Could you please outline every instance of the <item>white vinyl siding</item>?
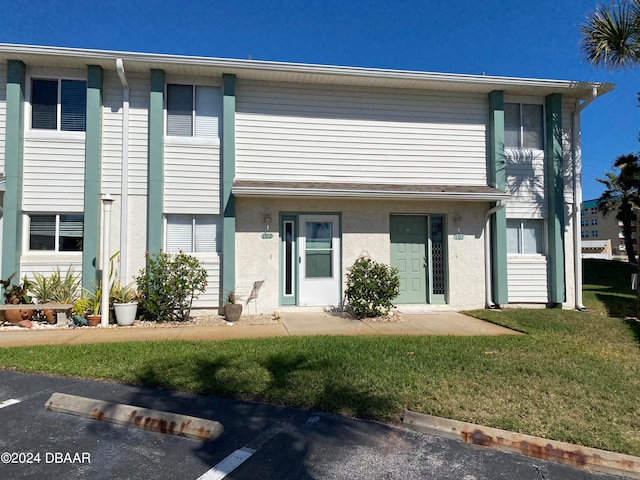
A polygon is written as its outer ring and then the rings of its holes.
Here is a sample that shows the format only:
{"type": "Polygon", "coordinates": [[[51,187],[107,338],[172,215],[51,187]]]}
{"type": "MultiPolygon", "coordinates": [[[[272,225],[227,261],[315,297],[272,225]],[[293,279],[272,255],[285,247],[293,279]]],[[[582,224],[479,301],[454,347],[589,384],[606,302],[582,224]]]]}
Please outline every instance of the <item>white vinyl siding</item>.
{"type": "Polygon", "coordinates": [[[129,194],[134,195],[146,195],[147,191],[148,115],[150,90],[149,83],[149,73],[128,73],[127,78],[130,88],[129,146],[129,194]]]}
{"type": "Polygon", "coordinates": [[[82,261],[81,254],[71,255],[65,255],[61,254],[54,257],[50,255],[45,257],[26,254],[21,257],[20,269],[21,277],[27,276],[27,279],[34,280],[34,271],[47,277],[51,276],[57,268],[64,275],[70,267],[73,268],[74,275],[81,276],[82,270],[82,261]]]}
{"type": "Polygon", "coordinates": [[[169,213],[177,213],[216,214],[220,212],[220,161],[219,146],[210,143],[200,144],[171,143],[168,139],[165,143],[165,157],[164,212],[169,213]]]}
{"type": "Polygon", "coordinates": [[[0,64],[0,126],[3,126],[0,129],[0,172],[5,172],[5,149],[6,127],[6,78],[7,80],[6,64],[0,64]]]}
{"type": "Polygon", "coordinates": [[[543,151],[506,150],[505,154],[506,160],[506,191],[511,195],[507,202],[506,212],[508,216],[524,218],[538,218],[545,217],[547,213],[547,202],[545,198],[545,180],[544,164],[545,160],[543,151]]]}
{"type": "Polygon", "coordinates": [[[117,195],[121,194],[120,188],[122,160],[122,141],[123,87],[116,72],[105,70],[103,82],[102,147],[102,192],[117,195]]]}
{"type": "Polygon", "coordinates": [[[546,257],[541,256],[537,257],[515,256],[508,256],[508,293],[509,303],[548,303],[547,268],[547,262],[546,257]]]}
{"type": "Polygon", "coordinates": [[[193,307],[198,308],[206,308],[217,307],[221,305],[220,298],[220,259],[216,256],[199,257],[202,266],[207,272],[207,286],[205,292],[193,301],[193,307]]]}
{"type": "Polygon", "coordinates": [[[325,86],[309,87],[304,85],[239,82],[237,87],[236,130],[236,178],[281,181],[327,181],[445,185],[486,185],[486,126],[488,107],[486,96],[469,94],[448,95],[437,92],[362,89],[325,86]]]}
{"type": "Polygon", "coordinates": [[[82,212],[84,203],[84,173],[85,151],[84,133],[80,138],[64,136],[57,137],[58,133],[53,136],[27,135],[24,142],[24,179],[22,207],[24,211],[49,212],[82,212]]]}

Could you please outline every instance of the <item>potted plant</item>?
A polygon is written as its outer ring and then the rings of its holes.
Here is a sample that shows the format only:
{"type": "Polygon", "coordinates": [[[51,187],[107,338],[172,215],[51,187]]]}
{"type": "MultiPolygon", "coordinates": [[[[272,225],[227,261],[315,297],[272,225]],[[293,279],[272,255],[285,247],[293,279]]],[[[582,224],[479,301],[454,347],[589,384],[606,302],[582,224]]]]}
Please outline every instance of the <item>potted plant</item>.
{"type": "Polygon", "coordinates": [[[226,320],[230,322],[234,322],[239,320],[243,310],[242,304],[236,303],[236,296],[234,291],[231,291],[227,294],[227,298],[225,303],[223,312],[226,320]]]}
{"type": "MultiPolygon", "coordinates": [[[[75,274],[73,267],[69,268],[63,277],[59,268],[56,268],[49,277],[37,272],[33,272],[34,281],[29,284],[29,290],[37,300],[38,304],[52,303],[61,304],[73,304],[78,298],[78,292],[80,288],[80,276],[75,274]]],[[[41,315],[51,324],[56,323],[57,319],[54,310],[50,309],[41,310],[41,315]]]]}
{"type": "Polygon", "coordinates": [[[100,324],[101,320],[100,308],[101,306],[101,289],[97,287],[94,293],[86,293],[86,316],[89,326],[96,326],[100,324]]]}
{"type": "MultiPolygon", "coordinates": [[[[6,281],[4,280],[0,281],[0,283],[5,290],[5,304],[10,305],[27,305],[32,304],[32,298],[28,295],[28,291],[31,286],[31,282],[25,276],[21,285],[11,285],[11,281],[15,275],[15,271],[6,281]]],[[[26,320],[30,321],[34,314],[34,310],[26,308],[25,309],[13,310],[7,310],[4,312],[6,321],[14,324],[18,324],[23,321],[26,320]]]]}
{"type": "Polygon", "coordinates": [[[138,293],[132,285],[123,285],[119,282],[114,282],[111,287],[110,298],[114,310],[116,321],[119,326],[128,326],[132,325],[136,317],[138,302],[138,293]]]}

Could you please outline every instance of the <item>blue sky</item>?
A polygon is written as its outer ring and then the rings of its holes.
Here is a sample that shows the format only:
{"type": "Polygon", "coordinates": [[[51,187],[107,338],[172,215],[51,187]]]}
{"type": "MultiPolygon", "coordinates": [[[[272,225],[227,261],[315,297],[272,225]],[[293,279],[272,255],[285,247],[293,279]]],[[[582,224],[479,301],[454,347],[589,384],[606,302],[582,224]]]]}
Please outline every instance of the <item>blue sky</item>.
{"type": "Polygon", "coordinates": [[[639,151],[638,137],[640,121],[637,93],[640,89],[640,68],[613,72],[594,68],[581,58],[579,27],[598,2],[589,0],[540,0],[529,2],[518,0],[460,0],[456,2],[425,0],[368,1],[360,0],[236,0],[218,1],[169,0],[155,1],[115,0],[102,2],[82,0],[4,0],[4,13],[0,18],[0,42],[235,58],[443,72],[610,82],[617,84],[614,91],[596,100],[582,113],[584,199],[596,198],[603,190],[594,178],[609,170],[616,156],[639,151]]]}

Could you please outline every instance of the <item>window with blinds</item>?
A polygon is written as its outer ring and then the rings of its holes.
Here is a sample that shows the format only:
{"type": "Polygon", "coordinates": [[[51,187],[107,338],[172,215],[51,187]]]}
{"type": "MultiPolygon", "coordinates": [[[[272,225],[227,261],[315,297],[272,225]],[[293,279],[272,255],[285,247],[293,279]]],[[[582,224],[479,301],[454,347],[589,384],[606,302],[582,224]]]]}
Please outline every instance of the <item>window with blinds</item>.
{"type": "Polygon", "coordinates": [[[167,84],[167,136],[173,136],[211,138],[218,138],[219,134],[222,105],[221,89],[216,87],[192,85],[167,84]]]}
{"type": "Polygon", "coordinates": [[[185,253],[219,253],[221,249],[221,217],[218,215],[188,215],[170,214],[166,216],[166,240],[165,245],[167,253],[178,253],[181,251],[185,253]]]}
{"type": "Polygon", "coordinates": [[[48,214],[46,215],[31,215],[29,218],[29,250],[34,251],[82,252],[84,217],[80,214],[48,214]]]}
{"type": "Polygon", "coordinates": [[[57,79],[53,80],[33,79],[31,83],[31,129],[37,129],[82,132],[86,130],[86,82],[78,80],[57,79]]]}
{"type": "Polygon", "coordinates": [[[519,104],[505,103],[504,108],[505,142],[505,148],[544,150],[543,111],[543,106],[535,104],[519,104]]]}

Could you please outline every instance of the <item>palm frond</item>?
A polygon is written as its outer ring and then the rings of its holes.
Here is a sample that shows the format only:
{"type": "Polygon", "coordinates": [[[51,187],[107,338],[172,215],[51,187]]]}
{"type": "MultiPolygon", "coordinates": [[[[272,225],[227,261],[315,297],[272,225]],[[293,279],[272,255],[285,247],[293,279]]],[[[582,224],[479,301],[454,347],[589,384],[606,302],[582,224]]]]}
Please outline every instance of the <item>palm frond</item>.
{"type": "Polygon", "coordinates": [[[608,7],[601,5],[597,6],[595,11],[581,27],[582,38],[581,49],[585,59],[596,66],[602,66],[608,69],[612,69],[634,65],[640,62],[640,0],[622,0],[619,4],[608,7]]]}

